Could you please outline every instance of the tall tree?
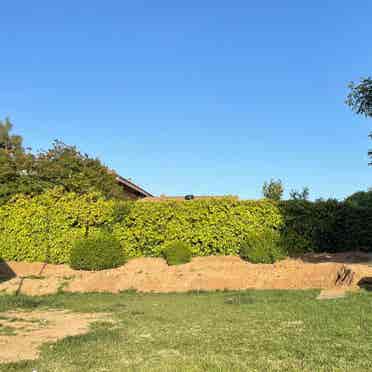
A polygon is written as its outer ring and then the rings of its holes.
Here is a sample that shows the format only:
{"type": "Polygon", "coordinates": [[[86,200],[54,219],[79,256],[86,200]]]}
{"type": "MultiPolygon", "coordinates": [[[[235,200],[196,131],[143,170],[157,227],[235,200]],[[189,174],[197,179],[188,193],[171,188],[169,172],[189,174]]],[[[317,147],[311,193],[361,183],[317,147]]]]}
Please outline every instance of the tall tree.
{"type": "MultiPolygon", "coordinates": [[[[372,77],[368,77],[366,78],[362,78],[360,82],[356,84],[352,81],[349,85],[350,92],[347,97],[346,103],[351,107],[353,111],[359,115],[362,115],[366,117],[372,117],[372,77]]],[[[372,152],[371,149],[368,153],[369,157],[372,158],[372,152]]],[[[372,138],[372,133],[370,133],[368,137],[372,138]]],[[[368,164],[372,166],[372,161],[368,164]]]]}
{"type": "Polygon", "coordinates": [[[276,180],[272,179],[268,182],[265,182],[262,188],[262,192],[264,197],[268,199],[279,201],[282,197],[284,190],[284,188],[281,180],[276,180]]]}

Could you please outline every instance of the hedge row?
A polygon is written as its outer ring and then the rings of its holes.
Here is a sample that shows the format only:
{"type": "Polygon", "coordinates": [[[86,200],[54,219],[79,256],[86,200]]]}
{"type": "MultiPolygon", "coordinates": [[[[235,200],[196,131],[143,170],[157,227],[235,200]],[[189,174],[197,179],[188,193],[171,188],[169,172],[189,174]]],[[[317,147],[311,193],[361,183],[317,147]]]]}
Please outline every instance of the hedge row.
{"type": "Polygon", "coordinates": [[[88,230],[98,230],[104,226],[112,224],[114,216],[114,202],[104,200],[99,194],[95,193],[79,196],[73,193],[65,193],[60,189],[53,189],[33,198],[20,195],[0,208],[0,257],[7,260],[30,261],[47,261],[53,263],[65,263],[69,262],[70,253],[73,243],[80,238],[84,237],[88,230]]]}
{"type": "Polygon", "coordinates": [[[106,200],[97,193],[92,193],[81,196],[73,193],[65,193],[60,189],[54,189],[36,197],[18,196],[0,208],[0,257],[8,260],[37,261],[47,261],[53,263],[68,263],[71,249],[75,241],[96,231],[105,230],[113,234],[120,242],[126,256],[160,256],[164,245],[174,241],[183,241],[189,245],[193,255],[203,256],[218,254],[238,254],[241,246],[252,237],[272,230],[281,233],[283,246],[290,255],[310,251],[338,251],[360,249],[372,250],[372,209],[357,208],[344,203],[333,201],[320,202],[290,201],[277,203],[266,200],[252,201],[239,201],[232,199],[211,199],[179,202],[171,201],[158,203],[142,202],[122,202],[106,200]]]}
{"type": "Polygon", "coordinates": [[[366,208],[354,206],[349,203],[341,202],[333,200],[313,202],[296,200],[280,202],[279,206],[284,220],[284,227],[282,233],[283,238],[285,242],[289,253],[302,253],[307,251],[324,252],[337,252],[353,250],[361,250],[372,251],[372,208],[366,208]]]}

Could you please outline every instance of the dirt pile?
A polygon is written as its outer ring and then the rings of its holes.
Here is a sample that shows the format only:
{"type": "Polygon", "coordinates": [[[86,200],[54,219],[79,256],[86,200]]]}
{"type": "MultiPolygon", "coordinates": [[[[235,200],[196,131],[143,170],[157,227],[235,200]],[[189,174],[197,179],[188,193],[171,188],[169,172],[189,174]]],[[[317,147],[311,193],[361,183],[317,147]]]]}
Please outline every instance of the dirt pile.
{"type": "Polygon", "coordinates": [[[360,279],[366,277],[372,277],[372,268],[368,264],[370,256],[353,254],[316,255],[307,255],[298,259],[288,259],[272,264],[254,264],[248,263],[235,256],[221,256],[197,257],[187,264],[176,266],[168,266],[162,258],[144,258],[132,259],[125,265],[119,268],[97,272],[76,271],[65,265],[46,265],[44,268],[42,263],[25,263],[7,262],[8,267],[16,276],[0,284],[0,290],[9,293],[23,293],[31,295],[38,295],[54,293],[60,290],[75,292],[81,292],[104,291],[116,293],[124,290],[133,289],[144,292],[182,292],[194,290],[240,290],[252,288],[259,289],[299,289],[320,288],[327,289],[336,287],[340,285],[355,287],[360,279]]]}

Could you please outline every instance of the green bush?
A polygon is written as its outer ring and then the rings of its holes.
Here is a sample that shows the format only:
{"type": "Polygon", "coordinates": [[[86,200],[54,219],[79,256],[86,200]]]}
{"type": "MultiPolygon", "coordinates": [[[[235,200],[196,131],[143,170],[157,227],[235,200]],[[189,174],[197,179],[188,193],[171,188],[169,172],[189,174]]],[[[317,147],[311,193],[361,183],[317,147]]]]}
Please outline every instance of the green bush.
{"type": "Polygon", "coordinates": [[[239,254],[241,258],[247,261],[254,263],[261,263],[270,264],[276,262],[276,261],[285,257],[285,254],[281,244],[281,240],[280,235],[278,232],[268,230],[261,234],[257,235],[256,234],[252,235],[247,239],[242,242],[239,254]]]}
{"type": "Polygon", "coordinates": [[[172,242],[165,244],[163,248],[163,253],[164,257],[169,265],[177,265],[186,263],[190,262],[191,258],[191,252],[188,245],[184,242],[178,241],[174,242],[172,242]]]}
{"type": "Polygon", "coordinates": [[[97,232],[88,237],[77,240],[73,245],[70,258],[70,265],[73,269],[82,270],[100,270],[114,268],[123,265],[125,262],[125,257],[119,241],[106,232],[97,232]]]}

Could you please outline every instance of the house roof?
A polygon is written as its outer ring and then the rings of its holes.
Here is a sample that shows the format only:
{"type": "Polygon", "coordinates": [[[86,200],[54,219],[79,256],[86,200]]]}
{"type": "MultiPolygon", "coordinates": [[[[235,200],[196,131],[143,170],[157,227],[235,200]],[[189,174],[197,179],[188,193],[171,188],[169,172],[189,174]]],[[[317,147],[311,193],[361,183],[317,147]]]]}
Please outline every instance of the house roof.
{"type": "Polygon", "coordinates": [[[118,175],[117,174],[116,180],[117,178],[118,183],[124,186],[125,186],[131,190],[135,193],[139,194],[140,196],[147,197],[152,197],[154,196],[139,186],[135,184],[130,180],[125,178],[118,175]]]}

